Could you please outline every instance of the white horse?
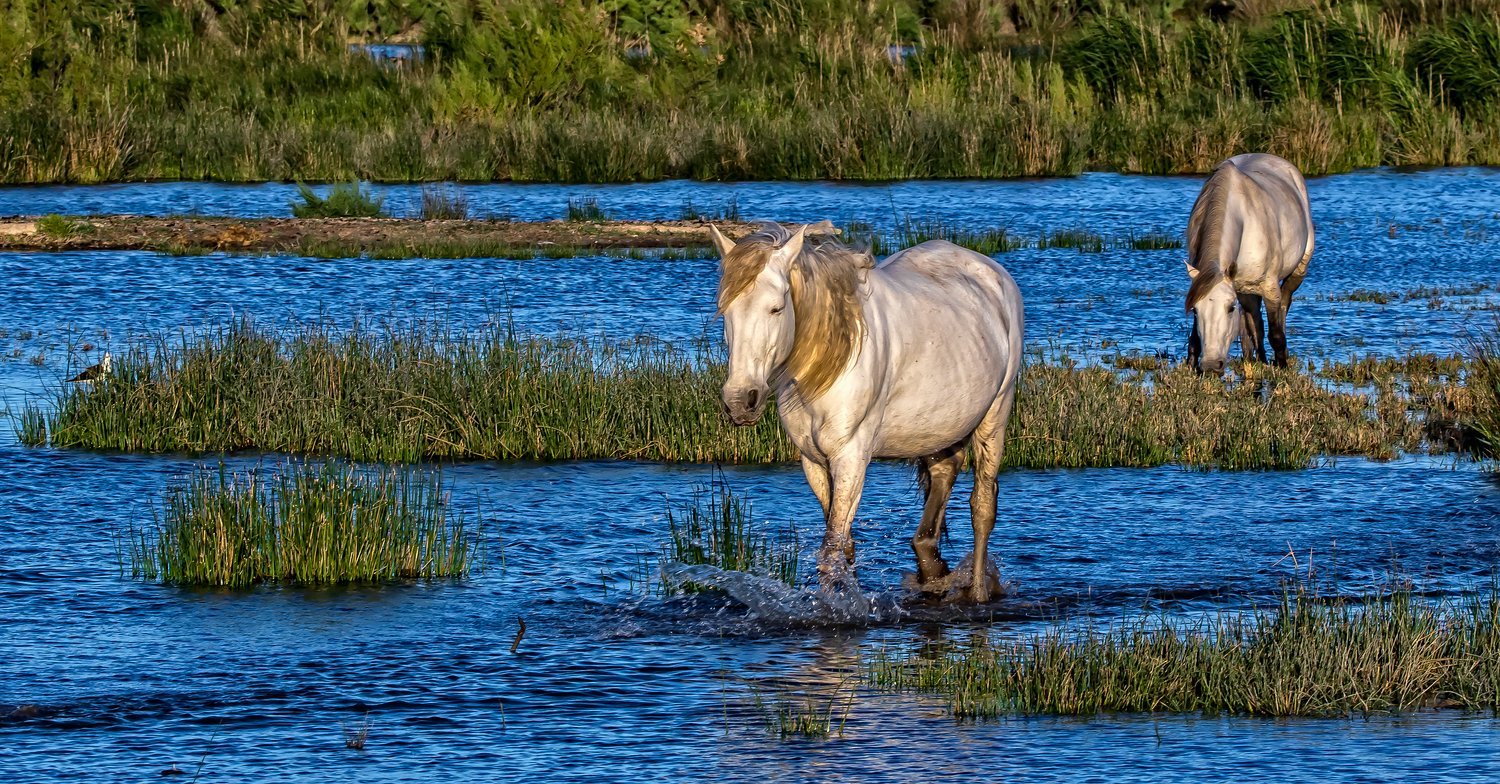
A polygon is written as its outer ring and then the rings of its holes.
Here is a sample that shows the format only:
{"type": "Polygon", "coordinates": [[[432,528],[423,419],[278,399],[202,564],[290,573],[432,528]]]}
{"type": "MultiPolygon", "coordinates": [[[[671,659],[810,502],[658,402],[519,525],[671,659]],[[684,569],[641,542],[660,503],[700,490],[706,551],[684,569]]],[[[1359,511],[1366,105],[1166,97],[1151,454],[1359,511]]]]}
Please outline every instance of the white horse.
{"type": "Polygon", "coordinates": [[[1235,156],[1220,163],[1205,183],[1192,209],[1188,232],[1188,271],[1191,281],[1185,308],[1196,315],[1189,341],[1189,361],[1200,371],[1222,373],[1234,337],[1239,333],[1244,358],[1266,361],[1262,303],[1270,323],[1270,336],[1276,366],[1286,367],[1288,359],[1284,326],[1294,292],[1303,280],[1315,244],[1306,184],[1300,171],[1291,163],[1274,155],[1254,153],[1235,156]]]}
{"type": "MultiPolygon", "coordinates": [[[[931,241],[892,255],[878,266],[869,253],[852,249],[826,236],[807,236],[809,226],[794,231],[769,223],[735,244],[713,227],[710,232],[722,256],[718,311],[723,315],[729,352],[729,375],[722,389],[723,406],[737,425],[754,424],[774,391],[783,426],[800,453],[809,486],[820,501],[828,527],[818,556],[820,579],[826,590],[851,575],[855,548],[851,528],[872,457],[917,459],[920,483],[926,493],[923,518],[913,540],[919,583],[925,591],[941,592],[968,583],[968,598],[981,603],[998,590],[998,576],[985,551],[996,517],[996,483],[1022,356],[1024,313],[1021,295],[1011,275],[994,259],[943,241],[931,241]],[[944,524],[945,506],[965,460],[966,445],[973,443],[975,483],[971,498],[974,549],[969,574],[950,574],[937,546],[944,524]]],[[[812,235],[831,232],[827,223],[812,227],[812,235]]]]}

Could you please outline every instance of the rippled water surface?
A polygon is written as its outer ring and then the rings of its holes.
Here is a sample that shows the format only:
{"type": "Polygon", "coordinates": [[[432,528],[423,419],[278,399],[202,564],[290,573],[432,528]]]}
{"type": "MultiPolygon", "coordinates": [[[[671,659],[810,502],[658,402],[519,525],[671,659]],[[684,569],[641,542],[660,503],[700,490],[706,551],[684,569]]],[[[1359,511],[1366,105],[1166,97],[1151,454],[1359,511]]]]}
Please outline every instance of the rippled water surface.
{"type": "MultiPolygon", "coordinates": [[[[945,637],[1021,634],[1082,613],[1191,612],[1264,603],[1309,567],[1336,589],[1357,593],[1396,568],[1438,592],[1488,583],[1500,553],[1500,485],[1481,469],[1422,457],[1379,463],[1355,459],[1289,473],[1204,473],[1175,469],[1005,472],[1000,479],[1001,520],[993,542],[1013,594],[977,613],[919,607],[900,593],[919,496],[909,466],[873,465],[858,523],[862,588],[895,611],[867,629],[768,624],[722,598],[658,598],[643,587],[642,559],[663,541],[665,508],[713,478],[709,467],[625,463],[467,464],[447,468],[455,505],[485,518],[483,569],[466,581],[340,589],[182,590],[122,577],[114,537],[149,522],[164,486],[202,460],[21,448],[7,427],[0,436],[0,769],[8,780],[156,781],[174,764],[205,781],[494,781],[546,776],[558,780],[1010,780],[1185,781],[1272,778],[1327,781],[1482,780],[1500,773],[1499,721],[1445,712],[1347,721],[1128,716],[956,724],[936,699],[857,688],[860,654],[945,637]],[[850,709],[842,738],[782,741],[764,728],[764,706],[793,689],[850,709]],[[343,732],[369,723],[365,750],[346,750],[343,732]],[[528,628],[515,654],[509,650],[522,617],[528,628]]],[[[712,261],[371,261],[218,256],[180,257],[119,253],[0,255],[0,398],[12,409],[80,364],[141,334],[200,329],[240,314],[275,323],[319,319],[440,317],[465,330],[504,317],[525,331],[646,332],[683,340],[708,330],[716,271],[712,261]]],[[[1292,351],[1309,358],[1463,349],[1464,332],[1491,319],[1497,302],[1496,283],[1500,179],[1486,170],[1354,174],[1311,183],[1320,244],[1293,316],[1292,351]],[[1358,288],[1396,293],[1387,305],[1348,301],[1358,288]]],[[[567,195],[592,194],[619,217],[673,217],[686,199],[709,209],[733,196],[747,217],[871,219],[902,211],[1027,232],[1084,225],[1110,236],[1156,228],[1180,233],[1198,181],[1094,175],[1066,181],[884,185],[666,183],[630,187],[472,186],[479,211],[530,217],[559,215],[567,195]]],[[[1111,339],[1132,350],[1181,352],[1182,251],[1081,253],[1059,249],[1002,255],[1027,295],[1031,344],[1083,348],[1111,339]]],[[[0,189],[0,213],[87,212],[282,214],[290,187],[157,184],[86,188],[0,189]]],[[[809,546],[821,535],[817,506],[795,467],[727,468],[724,476],[773,532],[793,528],[809,546]]],[[[960,481],[945,553],[968,552],[966,485],[960,481]]],[[[415,189],[389,189],[392,205],[409,210],[415,189]]]]}

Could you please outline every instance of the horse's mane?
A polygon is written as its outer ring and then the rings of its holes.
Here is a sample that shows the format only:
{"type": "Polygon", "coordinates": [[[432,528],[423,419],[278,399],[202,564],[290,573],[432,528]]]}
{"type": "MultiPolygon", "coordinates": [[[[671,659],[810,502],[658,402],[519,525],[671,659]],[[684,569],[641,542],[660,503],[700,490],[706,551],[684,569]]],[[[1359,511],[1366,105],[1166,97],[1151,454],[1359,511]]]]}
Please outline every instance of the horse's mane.
{"type": "Polygon", "coordinates": [[[1199,271],[1190,286],[1184,307],[1189,311],[1223,278],[1234,274],[1233,266],[1226,270],[1221,268],[1222,261],[1219,257],[1226,210],[1233,180],[1239,171],[1232,162],[1226,160],[1217,167],[1200,191],[1191,213],[1188,231],[1189,264],[1199,271]]]}
{"type": "MultiPolygon", "coordinates": [[[[809,226],[801,252],[791,265],[790,287],[795,323],[792,351],[779,373],[796,384],[803,398],[813,399],[826,392],[857,352],[866,327],[858,294],[862,273],[875,265],[870,252],[852,248],[830,237],[831,227],[809,226]]],[[[723,258],[718,300],[720,314],[752,285],[775,250],[787,242],[793,233],[779,224],[767,223],[738,242],[723,258]]]]}

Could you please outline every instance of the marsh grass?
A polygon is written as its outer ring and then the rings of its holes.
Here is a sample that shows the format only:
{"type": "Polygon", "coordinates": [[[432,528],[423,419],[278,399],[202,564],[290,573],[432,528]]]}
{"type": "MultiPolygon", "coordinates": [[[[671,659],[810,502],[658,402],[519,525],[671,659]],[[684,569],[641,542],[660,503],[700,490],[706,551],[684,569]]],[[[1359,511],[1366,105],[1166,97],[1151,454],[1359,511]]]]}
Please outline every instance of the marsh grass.
{"type": "MultiPolygon", "coordinates": [[[[796,587],[801,550],[793,527],[784,541],[777,541],[754,524],[752,506],[748,500],[733,493],[724,477],[719,475],[708,488],[696,488],[691,504],[677,509],[669,505],[667,513],[669,537],[662,547],[660,556],[663,561],[691,565],[707,565],[726,571],[733,571],[771,578],[796,587]]],[[[680,584],[669,580],[664,575],[660,586],[662,594],[668,596],[681,592],[694,593],[704,591],[705,587],[689,582],[680,584]]]]}
{"type": "Polygon", "coordinates": [[[355,182],[332,185],[327,196],[320,196],[311,188],[302,184],[298,186],[302,202],[291,204],[294,216],[300,218],[383,217],[384,197],[376,198],[355,182]]]}
{"type": "Polygon", "coordinates": [[[125,534],[132,576],[174,584],[242,588],[264,582],[288,582],[306,585],[465,576],[475,546],[461,515],[451,514],[440,473],[410,468],[360,469],[349,464],[285,462],[266,473],[257,468],[241,472],[201,467],[169,488],[154,525],[125,534]]]}
{"type": "Polygon", "coordinates": [[[842,738],[855,695],[852,687],[845,697],[836,689],[832,695],[820,695],[781,689],[769,702],[756,691],[755,703],[768,734],[783,740],[792,738],[827,739],[836,735],[842,738]]]}
{"type": "Polygon", "coordinates": [[[55,238],[64,239],[88,233],[90,226],[86,222],[73,219],[54,213],[39,218],[36,223],[37,231],[46,236],[55,238]]]}
{"type": "Polygon", "coordinates": [[[1493,3],[1274,3],[1223,24],[1182,3],[1012,3],[1018,23],[996,5],[881,0],[869,3],[572,3],[560,8],[541,0],[451,5],[423,2],[348,4],[335,11],[294,2],[174,6],[86,3],[54,9],[35,0],[19,0],[0,38],[4,61],[28,64],[0,73],[0,176],[6,182],[93,182],[136,179],[624,182],[671,178],[880,180],[922,177],[1013,177],[1076,174],[1086,168],[1168,174],[1206,171],[1228,155],[1250,148],[1283,154],[1311,175],[1383,164],[1492,164],[1500,161],[1494,54],[1500,47],[1493,3]],[[372,29],[421,32],[429,56],[395,69],[349,49],[349,39],[370,40],[372,29]],[[893,42],[911,54],[892,59],[893,42]]]}
{"type": "Polygon", "coordinates": [[[421,216],[422,220],[464,220],[468,218],[469,210],[469,199],[459,187],[424,186],[421,190],[422,201],[421,216]]]}
{"type": "Polygon", "coordinates": [[[706,221],[729,221],[738,222],[743,219],[739,207],[737,197],[732,196],[722,208],[703,210],[698,209],[691,200],[686,201],[680,211],[680,219],[687,221],[695,220],[706,221]]]}
{"type": "Polygon", "coordinates": [[[1069,248],[1088,253],[1101,253],[1106,249],[1106,243],[1104,237],[1094,232],[1082,229],[1059,229],[1040,236],[1037,245],[1038,249],[1059,248],[1069,248]]]}
{"type": "Polygon", "coordinates": [[[1085,715],[1153,712],[1277,716],[1339,716],[1405,712],[1435,706],[1494,711],[1500,708],[1500,597],[1493,588],[1485,596],[1435,603],[1401,588],[1360,599],[1327,598],[1301,590],[1288,591],[1274,609],[1220,614],[1200,620],[1153,616],[1124,620],[1101,629],[1087,623],[1067,625],[1039,634],[996,643],[982,639],[963,647],[929,646],[910,652],[880,652],[868,663],[867,681],[882,688],[933,693],[945,697],[955,717],[980,718],[1021,715],[1085,715]]]}
{"type": "MultiPolygon", "coordinates": [[[[797,459],[772,408],[754,427],[734,428],[722,414],[719,393],[725,371],[723,347],[709,341],[678,347],[649,337],[630,340],[520,337],[499,324],[465,334],[427,323],[337,330],[314,325],[276,332],[240,322],[200,336],[146,340],[117,355],[114,374],[92,386],[58,385],[45,403],[30,403],[15,420],[23,444],[149,452],[231,452],[251,449],[296,454],[345,456],[359,461],[626,459],[702,463],[772,463],[797,459]]],[[[1030,468],[1180,465],[1227,469],[1299,469],[1325,456],[1356,455],[1388,459],[1402,452],[1460,449],[1464,424],[1482,415],[1467,371],[1433,373],[1420,361],[1326,366],[1322,374],[1244,365],[1253,376],[1227,383],[1160,360],[1134,369],[1035,353],[1028,357],[1008,435],[1005,466],[1030,468]]]]}
{"type": "Polygon", "coordinates": [[[1135,250],[1148,251],[1155,250],[1178,249],[1183,248],[1183,241],[1180,236],[1156,230],[1152,230],[1138,235],[1132,232],[1116,246],[1135,250]]]}
{"type": "Polygon", "coordinates": [[[571,197],[567,199],[566,210],[566,220],[576,222],[601,222],[607,220],[605,212],[600,208],[596,197],[589,196],[587,197],[571,197]]]}

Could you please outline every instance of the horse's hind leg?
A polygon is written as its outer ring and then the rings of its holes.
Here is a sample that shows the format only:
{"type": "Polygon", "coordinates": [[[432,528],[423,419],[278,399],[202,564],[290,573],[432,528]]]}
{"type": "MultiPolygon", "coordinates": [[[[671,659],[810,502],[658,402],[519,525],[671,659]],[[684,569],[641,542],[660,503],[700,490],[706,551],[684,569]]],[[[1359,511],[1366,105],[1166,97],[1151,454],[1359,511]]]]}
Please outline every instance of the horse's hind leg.
{"type": "Polygon", "coordinates": [[[923,489],[925,499],[923,516],[912,542],[917,561],[917,578],[919,585],[926,586],[948,575],[948,565],[941,557],[938,543],[944,529],[946,509],[957,475],[962,469],[965,457],[965,445],[961,443],[939,452],[918,459],[918,480],[923,489]]]}
{"type": "Polygon", "coordinates": [[[971,497],[971,515],[974,537],[970,591],[970,599],[975,602],[987,602],[993,590],[999,590],[998,579],[992,585],[987,550],[987,543],[996,521],[997,511],[998,476],[1002,459],[1007,426],[1015,398],[1016,381],[1011,377],[972,436],[975,456],[974,469],[974,487],[971,497]]]}

